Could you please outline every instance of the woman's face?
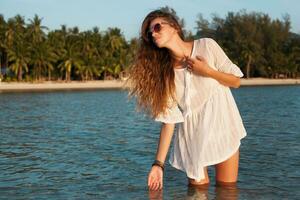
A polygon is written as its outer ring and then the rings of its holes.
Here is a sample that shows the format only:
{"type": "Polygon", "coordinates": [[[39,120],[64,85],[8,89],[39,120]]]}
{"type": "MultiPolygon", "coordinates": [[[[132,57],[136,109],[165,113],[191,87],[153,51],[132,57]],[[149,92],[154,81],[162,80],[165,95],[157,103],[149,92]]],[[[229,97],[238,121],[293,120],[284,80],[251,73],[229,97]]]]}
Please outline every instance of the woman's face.
{"type": "Polygon", "coordinates": [[[159,18],[161,17],[157,18],[154,18],[156,19],[152,20],[149,26],[149,31],[151,32],[147,33],[152,35],[152,39],[153,41],[159,48],[166,47],[167,45],[175,34],[177,34],[177,32],[175,28],[171,26],[171,24],[163,18],[159,18]]]}

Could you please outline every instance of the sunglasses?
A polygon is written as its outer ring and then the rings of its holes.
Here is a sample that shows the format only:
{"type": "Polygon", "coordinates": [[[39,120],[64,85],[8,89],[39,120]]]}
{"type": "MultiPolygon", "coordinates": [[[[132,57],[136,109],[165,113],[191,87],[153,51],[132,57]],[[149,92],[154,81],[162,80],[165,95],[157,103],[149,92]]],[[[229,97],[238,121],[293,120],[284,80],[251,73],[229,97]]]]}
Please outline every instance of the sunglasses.
{"type": "Polygon", "coordinates": [[[152,34],[153,32],[158,33],[160,32],[163,26],[161,25],[164,24],[169,24],[170,26],[170,23],[164,22],[159,22],[161,23],[156,23],[156,24],[149,28],[148,35],[151,36],[152,36],[152,34]]]}

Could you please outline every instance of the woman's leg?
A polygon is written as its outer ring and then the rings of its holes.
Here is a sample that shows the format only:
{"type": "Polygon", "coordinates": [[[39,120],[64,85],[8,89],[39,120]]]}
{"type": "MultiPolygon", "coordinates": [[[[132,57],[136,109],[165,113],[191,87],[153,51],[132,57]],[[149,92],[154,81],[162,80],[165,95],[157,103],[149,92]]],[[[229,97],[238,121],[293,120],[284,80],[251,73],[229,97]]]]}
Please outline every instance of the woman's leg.
{"type": "Polygon", "coordinates": [[[201,186],[207,187],[209,184],[209,179],[207,169],[207,167],[204,167],[205,176],[206,177],[198,182],[194,179],[188,178],[189,182],[189,186],[198,186],[196,187],[201,186]]]}
{"type": "Polygon", "coordinates": [[[215,165],[216,175],[216,184],[222,186],[228,186],[235,185],[237,181],[238,176],[239,158],[239,148],[230,158],[220,163],[215,165]]]}

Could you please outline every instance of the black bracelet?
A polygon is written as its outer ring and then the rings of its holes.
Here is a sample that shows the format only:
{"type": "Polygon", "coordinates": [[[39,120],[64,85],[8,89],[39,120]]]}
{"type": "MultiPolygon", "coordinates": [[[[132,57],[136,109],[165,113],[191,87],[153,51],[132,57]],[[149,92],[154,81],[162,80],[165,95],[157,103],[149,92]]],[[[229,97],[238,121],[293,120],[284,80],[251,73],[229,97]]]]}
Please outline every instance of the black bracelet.
{"type": "Polygon", "coordinates": [[[155,160],[152,165],[153,167],[155,165],[161,167],[164,172],[164,163],[158,160],[155,160]]]}

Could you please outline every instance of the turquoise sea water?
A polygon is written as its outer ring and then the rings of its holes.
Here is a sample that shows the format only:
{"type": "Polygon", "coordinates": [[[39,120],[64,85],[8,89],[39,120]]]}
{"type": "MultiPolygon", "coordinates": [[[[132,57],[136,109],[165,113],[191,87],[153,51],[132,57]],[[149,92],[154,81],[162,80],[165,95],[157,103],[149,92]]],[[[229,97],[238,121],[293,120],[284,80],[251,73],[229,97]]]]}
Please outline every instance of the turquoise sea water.
{"type": "Polygon", "coordinates": [[[207,191],[188,187],[185,174],[167,164],[164,176],[164,189],[160,192],[149,192],[147,186],[147,176],[156,152],[157,143],[159,136],[160,124],[135,111],[135,104],[133,100],[128,103],[126,91],[112,90],[103,91],[99,90],[78,91],[42,92],[10,93],[0,93],[0,199],[147,199],[151,198],[174,199],[300,199],[299,189],[300,177],[300,86],[261,86],[259,87],[243,87],[232,90],[248,134],[242,141],[240,152],[240,162],[238,186],[234,188],[219,188],[214,185],[214,167],[209,167],[209,173],[212,183],[207,191]]]}

